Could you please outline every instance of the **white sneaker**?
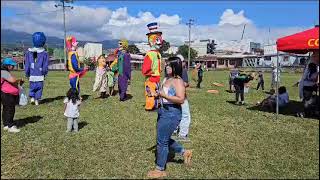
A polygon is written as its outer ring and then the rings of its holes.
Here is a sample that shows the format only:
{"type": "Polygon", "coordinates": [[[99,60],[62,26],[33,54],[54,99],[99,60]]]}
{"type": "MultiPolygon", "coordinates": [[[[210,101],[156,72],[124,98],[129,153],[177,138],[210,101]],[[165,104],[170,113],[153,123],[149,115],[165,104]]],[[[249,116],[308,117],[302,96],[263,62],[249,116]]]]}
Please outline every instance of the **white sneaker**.
{"type": "Polygon", "coordinates": [[[39,103],[38,100],[35,100],[35,105],[37,105],[38,107],[39,103]]]}
{"type": "Polygon", "coordinates": [[[8,132],[12,132],[15,133],[20,132],[20,129],[16,129],[18,128],[16,126],[12,126],[12,127],[8,129],[8,132]]]}
{"type": "Polygon", "coordinates": [[[8,126],[4,126],[3,130],[8,130],[10,128],[8,126]]]}
{"type": "Polygon", "coordinates": [[[35,101],[35,99],[33,98],[32,99],[31,97],[30,102],[32,105],[35,101]]]}

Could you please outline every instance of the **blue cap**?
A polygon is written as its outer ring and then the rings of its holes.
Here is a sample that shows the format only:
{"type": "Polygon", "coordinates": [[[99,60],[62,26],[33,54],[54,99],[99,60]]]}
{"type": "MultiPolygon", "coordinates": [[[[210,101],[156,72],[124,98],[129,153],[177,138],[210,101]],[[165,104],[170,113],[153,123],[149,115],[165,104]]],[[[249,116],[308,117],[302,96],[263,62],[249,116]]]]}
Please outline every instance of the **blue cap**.
{"type": "Polygon", "coordinates": [[[36,48],[43,47],[45,45],[46,41],[46,37],[43,32],[36,32],[32,35],[33,43],[34,47],[38,47],[36,48]]]}
{"type": "Polygon", "coordinates": [[[10,65],[15,66],[18,64],[11,58],[5,58],[2,63],[4,65],[10,65]]]}

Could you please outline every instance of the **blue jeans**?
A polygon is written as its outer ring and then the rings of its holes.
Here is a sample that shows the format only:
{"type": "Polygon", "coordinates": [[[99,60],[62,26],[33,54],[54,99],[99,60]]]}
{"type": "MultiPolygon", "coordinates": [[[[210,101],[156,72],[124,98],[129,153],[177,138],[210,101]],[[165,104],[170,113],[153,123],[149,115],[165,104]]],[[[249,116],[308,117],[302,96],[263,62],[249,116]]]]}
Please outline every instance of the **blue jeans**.
{"type": "Polygon", "coordinates": [[[183,104],[181,105],[182,111],[182,117],[179,127],[180,131],[179,129],[179,136],[183,136],[184,137],[188,135],[189,131],[189,129],[191,121],[191,117],[190,113],[189,104],[187,99],[185,99],[183,104]]]}
{"type": "Polygon", "coordinates": [[[181,144],[177,143],[175,140],[171,139],[171,136],[176,128],[179,124],[182,116],[181,106],[179,105],[164,105],[164,107],[162,107],[158,110],[157,129],[157,153],[156,168],[159,170],[164,170],[167,162],[167,158],[169,153],[169,148],[173,150],[176,154],[177,153],[183,154],[184,150],[184,149],[181,144]]]}

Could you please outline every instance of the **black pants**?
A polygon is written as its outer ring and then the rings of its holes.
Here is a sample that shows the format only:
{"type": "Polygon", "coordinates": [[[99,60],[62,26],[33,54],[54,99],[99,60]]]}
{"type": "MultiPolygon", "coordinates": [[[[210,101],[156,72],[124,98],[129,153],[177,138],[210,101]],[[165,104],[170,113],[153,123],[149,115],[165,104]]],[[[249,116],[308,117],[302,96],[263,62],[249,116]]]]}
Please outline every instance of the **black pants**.
{"type": "Polygon", "coordinates": [[[311,116],[312,116],[317,109],[318,108],[317,101],[317,96],[315,96],[313,95],[314,91],[316,93],[318,88],[317,88],[316,84],[315,86],[304,86],[303,89],[303,96],[304,112],[306,117],[311,116]]]}
{"type": "Polygon", "coordinates": [[[198,79],[197,88],[200,88],[200,85],[202,81],[202,76],[199,76],[198,79]]]}
{"type": "Polygon", "coordinates": [[[1,92],[1,102],[3,106],[2,113],[3,124],[4,126],[8,126],[9,128],[13,126],[14,124],[13,120],[14,118],[15,110],[15,106],[17,103],[19,99],[19,96],[17,96],[1,92]]]}
{"type": "Polygon", "coordinates": [[[258,91],[261,85],[262,90],[264,90],[264,81],[259,81],[261,82],[258,82],[257,89],[258,91]]]}
{"type": "Polygon", "coordinates": [[[239,99],[239,97],[240,95],[241,101],[244,101],[244,85],[236,85],[235,83],[234,87],[235,85],[236,95],[236,100],[238,103],[239,99]]]}

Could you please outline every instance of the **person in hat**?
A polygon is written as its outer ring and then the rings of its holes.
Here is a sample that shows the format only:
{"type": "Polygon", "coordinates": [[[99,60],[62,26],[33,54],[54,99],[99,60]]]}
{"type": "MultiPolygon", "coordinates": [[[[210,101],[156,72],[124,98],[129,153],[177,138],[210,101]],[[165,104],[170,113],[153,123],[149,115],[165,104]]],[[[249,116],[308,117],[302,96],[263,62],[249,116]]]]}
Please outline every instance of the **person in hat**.
{"type": "Polygon", "coordinates": [[[34,47],[33,48],[29,48],[28,50],[25,54],[25,73],[27,78],[29,78],[30,87],[29,94],[30,100],[32,104],[39,105],[39,100],[41,99],[42,95],[45,77],[47,75],[48,71],[49,60],[49,56],[45,49],[44,50],[44,46],[46,42],[46,37],[43,32],[35,32],[32,36],[33,43],[34,47]]]}
{"type": "Polygon", "coordinates": [[[112,65],[112,71],[115,72],[117,71],[118,73],[118,87],[120,99],[120,101],[124,101],[127,100],[127,96],[126,91],[127,93],[128,84],[131,78],[131,57],[128,51],[128,40],[123,39],[119,41],[119,48],[117,54],[117,59],[116,63],[112,65]]]}
{"type": "Polygon", "coordinates": [[[154,23],[149,23],[147,26],[150,32],[146,34],[148,38],[148,43],[150,47],[150,49],[146,54],[143,62],[142,69],[142,74],[146,77],[145,84],[145,95],[146,99],[145,110],[150,111],[158,108],[158,104],[159,104],[158,100],[159,99],[152,95],[156,94],[159,89],[159,85],[161,74],[161,55],[159,51],[160,47],[161,47],[163,42],[162,37],[162,32],[158,31],[157,32],[158,24],[159,23],[153,22],[154,23]]]}
{"type": "Polygon", "coordinates": [[[18,64],[11,58],[6,58],[2,61],[1,70],[1,102],[3,106],[2,111],[2,118],[3,122],[4,130],[8,130],[8,132],[14,132],[12,133],[20,132],[20,131],[15,125],[13,119],[14,119],[15,111],[15,105],[18,104],[19,100],[19,93],[18,84],[22,85],[23,81],[22,79],[17,79],[10,71],[14,69],[14,67],[18,64]]]}
{"type": "Polygon", "coordinates": [[[68,36],[66,40],[66,46],[68,50],[68,54],[67,65],[66,63],[67,68],[70,72],[69,75],[69,79],[71,88],[78,91],[80,95],[80,90],[79,79],[84,76],[88,69],[87,67],[83,69],[84,68],[80,68],[80,62],[78,57],[78,53],[76,51],[78,43],[75,37],[71,36],[68,36]]]}

